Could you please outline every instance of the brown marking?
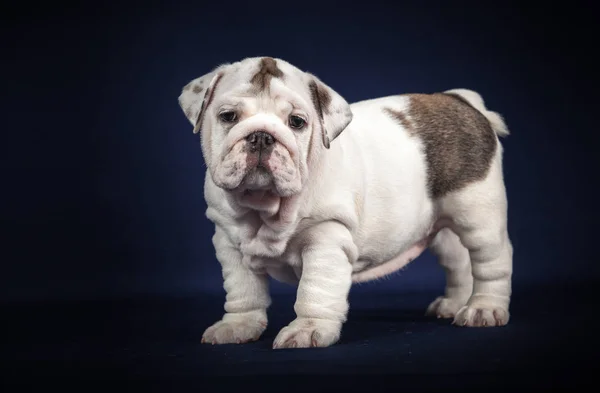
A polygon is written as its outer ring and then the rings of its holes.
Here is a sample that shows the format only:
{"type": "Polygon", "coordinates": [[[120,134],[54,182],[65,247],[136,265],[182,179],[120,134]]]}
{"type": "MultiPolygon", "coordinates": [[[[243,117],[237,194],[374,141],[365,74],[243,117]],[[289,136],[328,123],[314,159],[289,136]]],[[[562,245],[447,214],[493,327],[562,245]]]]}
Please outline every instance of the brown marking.
{"type": "Polygon", "coordinates": [[[211,89],[207,89],[202,102],[195,125],[194,132],[195,133],[199,132],[201,128],[204,119],[204,115],[207,107],[209,106],[213,99],[214,91],[223,75],[222,73],[217,75],[214,84],[211,89]]]}
{"type": "Polygon", "coordinates": [[[280,161],[282,165],[283,165],[287,164],[288,158],[282,154],[276,149],[275,150],[274,148],[273,153],[280,161]]]}
{"type": "Polygon", "coordinates": [[[323,117],[323,114],[328,114],[330,111],[330,106],[332,99],[331,95],[324,89],[319,88],[315,81],[310,81],[309,86],[312,101],[315,106],[320,117],[323,117]]]}
{"type": "Polygon", "coordinates": [[[284,74],[277,66],[276,60],[270,57],[266,57],[261,59],[259,71],[251,78],[250,82],[253,86],[255,90],[260,91],[268,90],[270,83],[272,77],[282,78],[284,74]]]}
{"type": "Polygon", "coordinates": [[[327,131],[324,127],[324,114],[328,114],[330,111],[330,106],[332,99],[331,95],[326,90],[319,87],[316,81],[312,80],[309,84],[309,87],[311,99],[319,117],[319,119],[322,131],[322,141],[325,147],[328,149],[330,148],[330,140],[327,131]]]}
{"type": "Polygon", "coordinates": [[[198,85],[194,85],[193,89],[193,93],[197,94],[201,93],[203,89],[202,88],[202,87],[198,85]]]}
{"type": "Polygon", "coordinates": [[[385,113],[386,112],[402,125],[406,130],[411,131],[412,129],[412,125],[410,121],[408,119],[405,113],[398,111],[393,110],[389,108],[384,108],[385,113]]]}
{"type": "Polygon", "coordinates": [[[462,188],[470,183],[481,180],[487,175],[489,169],[497,147],[497,137],[486,117],[460,97],[443,93],[433,94],[407,94],[410,104],[407,114],[388,108],[384,108],[385,112],[404,126],[411,135],[419,137],[423,143],[427,162],[428,190],[431,197],[435,199],[462,188]]]}

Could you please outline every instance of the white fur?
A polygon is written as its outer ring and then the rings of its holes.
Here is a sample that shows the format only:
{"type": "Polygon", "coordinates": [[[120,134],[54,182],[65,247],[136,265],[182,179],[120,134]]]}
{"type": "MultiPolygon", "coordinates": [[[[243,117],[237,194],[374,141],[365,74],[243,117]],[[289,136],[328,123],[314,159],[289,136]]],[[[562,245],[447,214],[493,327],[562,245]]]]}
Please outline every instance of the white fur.
{"type": "MultiPolygon", "coordinates": [[[[429,199],[427,189],[427,166],[421,142],[383,111],[384,106],[404,111],[411,105],[407,96],[390,96],[351,104],[352,121],[328,150],[322,146],[317,116],[305,85],[313,77],[278,59],[278,64],[286,75],[285,85],[275,78],[272,85],[277,92],[262,98],[242,96],[244,84],[256,69],[259,59],[254,57],[221,69],[225,74],[215,104],[236,96],[245,102],[247,114],[226,136],[215,121],[217,108],[208,108],[201,139],[211,143],[205,186],[207,216],[217,226],[213,241],[222,270],[227,294],[224,319],[205,331],[203,341],[215,343],[244,342],[259,337],[266,325],[266,310],[270,303],[266,275],[298,286],[295,310],[298,318],[282,330],[275,340],[274,348],[328,346],[338,341],[348,310],[347,295],[353,282],[371,280],[394,272],[416,257],[430,244],[447,274],[447,293],[433,302],[427,312],[441,317],[455,317],[454,322],[462,326],[501,325],[508,322],[512,265],[512,248],[506,229],[507,204],[502,174],[502,151],[500,143],[486,178],[436,200],[429,199]],[[243,153],[231,150],[246,135],[259,126],[278,136],[290,157],[284,166],[295,177],[288,182],[301,186],[294,193],[280,197],[264,190],[253,192],[251,197],[243,196],[244,184],[227,190],[215,185],[214,177],[229,176],[219,169],[224,156],[230,153],[235,160],[245,158],[243,153]],[[295,100],[311,123],[303,133],[293,133],[286,127],[281,100],[295,100]]],[[[508,131],[500,115],[487,110],[479,94],[465,89],[454,89],[486,116],[498,135],[507,135],[508,131]]],[[[325,122],[329,128],[345,122],[337,111],[325,122]]],[[[198,98],[181,96],[182,106],[191,101],[197,106],[198,98]]],[[[205,76],[212,81],[214,72],[205,76]]],[[[346,104],[336,96],[337,104],[346,104]]]]}

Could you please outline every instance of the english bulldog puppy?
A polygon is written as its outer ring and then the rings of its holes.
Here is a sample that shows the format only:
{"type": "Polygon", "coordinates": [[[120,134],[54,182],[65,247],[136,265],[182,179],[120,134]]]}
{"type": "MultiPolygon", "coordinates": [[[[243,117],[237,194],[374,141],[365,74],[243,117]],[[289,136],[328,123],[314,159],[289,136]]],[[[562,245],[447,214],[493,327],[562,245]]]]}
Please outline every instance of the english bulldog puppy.
{"type": "Polygon", "coordinates": [[[487,110],[479,93],[461,88],[433,94],[405,94],[365,100],[351,104],[315,75],[304,72],[284,60],[267,57],[255,57],[220,66],[185,85],[178,101],[195,132],[200,134],[202,153],[207,166],[204,190],[208,208],[205,215],[215,224],[213,243],[221,266],[226,294],[223,318],[205,330],[201,341],[214,344],[243,343],[259,339],[267,325],[267,309],[271,303],[267,276],[297,286],[296,317],[274,339],[273,348],[327,347],[338,341],[349,309],[348,296],[352,284],[373,280],[398,271],[429,247],[447,273],[445,294],[432,301],[426,312],[434,316],[453,319],[454,325],[472,327],[502,326],[509,322],[513,249],[507,230],[507,201],[502,168],[502,147],[498,138],[510,134],[500,114],[487,110]]]}

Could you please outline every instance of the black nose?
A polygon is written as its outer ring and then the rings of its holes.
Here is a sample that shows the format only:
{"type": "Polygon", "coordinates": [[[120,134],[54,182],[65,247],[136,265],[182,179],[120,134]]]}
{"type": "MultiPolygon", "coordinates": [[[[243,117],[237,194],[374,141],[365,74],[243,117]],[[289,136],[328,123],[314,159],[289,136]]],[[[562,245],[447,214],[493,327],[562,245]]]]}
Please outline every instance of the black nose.
{"type": "Polygon", "coordinates": [[[247,136],[246,139],[252,148],[257,149],[262,149],[267,147],[275,143],[275,138],[270,134],[263,131],[256,131],[247,136]]]}

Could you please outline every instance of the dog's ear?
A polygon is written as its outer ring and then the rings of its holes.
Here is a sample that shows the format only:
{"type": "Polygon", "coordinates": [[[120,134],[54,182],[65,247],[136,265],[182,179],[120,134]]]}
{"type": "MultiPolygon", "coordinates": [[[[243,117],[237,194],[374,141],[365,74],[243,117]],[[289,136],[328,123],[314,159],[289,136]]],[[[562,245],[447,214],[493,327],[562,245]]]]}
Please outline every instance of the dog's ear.
{"type": "Polygon", "coordinates": [[[317,78],[316,76],[309,74],[310,79],[308,84],[312,101],[321,123],[323,145],[328,149],[332,141],[339,136],[352,120],[353,116],[350,106],[347,101],[331,88],[317,78]]]}
{"type": "Polygon", "coordinates": [[[193,131],[195,135],[201,128],[206,110],[212,100],[214,93],[219,81],[224,74],[226,65],[222,65],[211,72],[193,80],[184,87],[178,99],[180,107],[184,111],[185,115],[194,127],[193,131]]]}

